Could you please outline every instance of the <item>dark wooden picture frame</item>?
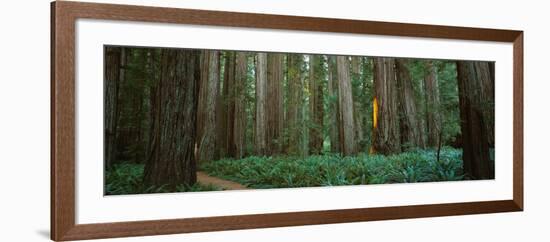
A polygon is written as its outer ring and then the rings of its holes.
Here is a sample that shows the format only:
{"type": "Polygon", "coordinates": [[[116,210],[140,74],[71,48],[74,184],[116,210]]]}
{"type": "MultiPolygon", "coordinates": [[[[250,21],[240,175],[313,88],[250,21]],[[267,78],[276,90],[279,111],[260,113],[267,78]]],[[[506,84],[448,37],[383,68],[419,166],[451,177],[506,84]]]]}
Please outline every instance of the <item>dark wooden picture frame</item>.
{"type": "Polygon", "coordinates": [[[336,19],[258,14],[168,8],[57,1],[51,4],[51,239],[57,241],[182,233],[321,224],[411,218],[489,213],[519,211],[523,211],[523,32],[519,31],[397,23],[336,19]],[[175,219],[165,220],[135,221],[93,224],[76,224],[75,219],[75,47],[75,24],[77,19],[94,19],[223,26],[344,33],[465,40],[491,41],[513,43],[513,199],[507,200],[402,206],[315,211],[175,219]]]}

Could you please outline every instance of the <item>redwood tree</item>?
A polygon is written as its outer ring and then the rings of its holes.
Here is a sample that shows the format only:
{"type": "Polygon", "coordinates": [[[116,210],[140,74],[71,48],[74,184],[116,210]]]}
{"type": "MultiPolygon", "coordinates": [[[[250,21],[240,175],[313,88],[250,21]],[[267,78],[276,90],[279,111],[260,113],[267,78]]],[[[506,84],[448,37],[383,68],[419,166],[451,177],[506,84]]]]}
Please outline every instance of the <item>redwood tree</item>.
{"type": "Polygon", "coordinates": [[[352,89],[351,82],[349,61],[346,56],[339,56],[336,58],[337,64],[338,84],[339,96],[339,116],[341,117],[340,130],[340,148],[343,155],[352,155],[356,153],[355,134],[354,122],[352,89]]]}
{"type": "Polygon", "coordinates": [[[495,109],[494,108],[494,66],[495,62],[477,61],[474,64],[476,72],[477,78],[482,79],[482,84],[481,91],[484,98],[483,102],[484,106],[482,110],[484,117],[488,138],[488,142],[490,147],[494,147],[494,129],[495,125],[494,116],[495,109]]]}
{"type": "Polygon", "coordinates": [[[322,83],[324,78],[322,74],[323,62],[321,57],[316,55],[309,55],[309,93],[310,91],[309,104],[310,108],[309,111],[310,115],[309,144],[309,150],[310,154],[320,154],[322,150],[323,144],[323,135],[322,131],[323,127],[323,118],[324,114],[323,105],[323,88],[322,83]]]}
{"type": "Polygon", "coordinates": [[[396,59],[396,73],[397,86],[400,94],[398,95],[399,101],[400,124],[401,144],[406,148],[418,147],[423,148],[424,146],[422,132],[421,122],[418,121],[417,101],[415,97],[413,86],[413,81],[407,65],[408,65],[408,59],[396,59]]]}
{"type": "Polygon", "coordinates": [[[440,112],[440,101],[439,88],[436,69],[431,60],[425,61],[426,73],[424,80],[426,107],[426,115],[427,137],[427,146],[432,147],[436,147],[439,145],[442,128],[442,122],[440,112]]]}
{"type": "Polygon", "coordinates": [[[336,153],[340,153],[340,117],[338,92],[338,76],[336,68],[336,56],[327,56],[328,68],[328,82],[327,86],[329,98],[329,134],[330,140],[331,152],[336,153]]]}
{"type": "Polygon", "coordinates": [[[489,76],[479,74],[487,71],[488,65],[482,65],[469,61],[457,61],[459,99],[463,154],[463,164],[464,172],[472,178],[477,179],[490,179],[494,178],[494,165],[490,158],[489,143],[489,136],[492,135],[486,124],[491,122],[485,114],[487,108],[491,108],[489,104],[490,100],[489,94],[484,90],[483,86],[491,82],[490,74],[489,76]]]}
{"type": "Polygon", "coordinates": [[[258,53],[256,56],[256,78],[255,93],[256,99],[255,126],[255,133],[254,131],[255,139],[255,149],[256,155],[264,155],[267,153],[266,136],[266,110],[267,82],[267,53],[258,53]]]}
{"type": "Polygon", "coordinates": [[[291,154],[298,155],[302,150],[301,135],[304,130],[301,130],[302,106],[302,83],[301,66],[303,62],[303,57],[299,54],[289,54],[287,59],[288,71],[288,92],[286,120],[286,129],[288,133],[288,141],[285,145],[287,154],[291,154]]]}
{"type": "Polygon", "coordinates": [[[244,156],[245,138],[246,119],[245,102],[245,94],[244,92],[246,83],[247,75],[247,58],[246,53],[238,51],[240,52],[236,52],[235,62],[234,83],[233,103],[234,107],[233,126],[233,140],[230,144],[230,148],[229,153],[235,158],[239,159],[244,156]]]}
{"type": "Polygon", "coordinates": [[[351,57],[351,69],[353,101],[354,125],[354,132],[355,136],[356,148],[359,151],[363,150],[361,144],[364,139],[363,120],[363,116],[365,113],[363,104],[361,102],[361,97],[364,91],[361,85],[361,57],[353,56],[355,57],[351,57]]]}
{"type": "Polygon", "coordinates": [[[231,51],[226,51],[224,59],[223,88],[222,108],[221,112],[224,117],[222,121],[226,123],[220,125],[221,136],[218,140],[225,140],[219,144],[222,145],[223,153],[224,154],[232,156],[231,149],[234,145],[233,131],[234,127],[235,115],[235,53],[231,51]]]}
{"type": "Polygon", "coordinates": [[[116,47],[105,47],[105,64],[104,81],[105,79],[104,88],[104,112],[105,116],[104,120],[104,134],[105,140],[104,151],[105,167],[110,168],[116,159],[117,133],[118,109],[118,100],[120,83],[124,77],[124,67],[126,59],[125,50],[124,48],[116,47]]]}
{"type": "Polygon", "coordinates": [[[200,78],[200,52],[195,50],[175,49],[163,49],[161,53],[161,63],[160,78],[155,88],[154,105],[151,112],[153,117],[152,134],[152,148],[150,156],[145,166],[144,175],[144,184],[160,186],[167,184],[173,187],[180,184],[193,185],[196,181],[196,161],[194,155],[194,148],[196,140],[196,119],[198,92],[198,85],[200,78]]]}
{"type": "Polygon", "coordinates": [[[213,50],[205,50],[202,57],[201,74],[201,79],[198,103],[199,115],[199,121],[197,126],[198,142],[198,161],[209,161],[217,158],[216,145],[217,147],[217,137],[216,133],[217,129],[216,114],[216,108],[218,99],[219,77],[219,51],[213,50]]]}
{"type": "Polygon", "coordinates": [[[399,117],[397,97],[397,89],[395,71],[395,60],[392,58],[375,58],[374,63],[374,78],[375,94],[374,107],[375,111],[373,114],[375,121],[373,122],[374,126],[373,133],[373,146],[374,152],[386,155],[401,152],[399,117]]]}
{"type": "Polygon", "coordinates": [[[267,67],[267,94],[266,117],[267,121],[266,142],[268,154],[272,155],[281,153],[281,151],[283,140],[284,109],[283,104],[283,89],[284,77],[283,72],[284,58],[284,54],[268,54],[267,67]]]}

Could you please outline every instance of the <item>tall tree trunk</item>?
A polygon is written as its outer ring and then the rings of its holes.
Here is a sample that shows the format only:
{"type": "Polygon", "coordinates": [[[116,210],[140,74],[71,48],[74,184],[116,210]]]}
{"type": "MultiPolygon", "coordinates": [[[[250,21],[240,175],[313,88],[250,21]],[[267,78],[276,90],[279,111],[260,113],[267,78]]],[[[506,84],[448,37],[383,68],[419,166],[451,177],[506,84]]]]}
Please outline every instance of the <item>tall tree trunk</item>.
{"type": "Polygon", "coordinates": [[[310,154],[319,154],[322,152],[323,142],[323,136],[322,132],[323,128],[323,119],[324,115],[323,100],[323,89],[322,84],[323,78],[322,74],[323,62],[321,57],[316,55],[310,55],[309,58],[309,86],[310,96],[309,100],[310,108],[310,124],[311,126],[309,132],[309,148],[310,154]]]}
{"type": "Polygon", "coordinates": [[[145,162],[147,162],[151,156],[152,151],[154,142],[153,141],[153,132],[155,121],[154,123],[155,117],[154,108],[156,107],[156,103],[155,103],[157,99],[156,95],[157,91],[157,87],[160,76],[156,73],[160,73],[160,67],[157,67],[157,63],[158,63],[160,59],[160,55],[158,50],[150,49],[148,51],[148,71],[149,69],[148,78],[150,83],[148,90],[148,99],[149,103],[147,113],[148,111],[148,119],[146,153],[145,158],[146,156],[145,162]]]}
{"type": "Polygon", "coordinates": [[[105,166],[108,170],[112,166],[116,159],[116,145],[117,147],[116,138],[117,132],[118,110],[118,96],[120,83],[123,76],[120,72],[124,72],[122,63],[125,55],[123,48],[117,47],[106,47],[105,50],[106,59],[105,64],[104,81],[105,79],[104,88],[104,108],[105,112],[104,131],[105,142],[104,151],[105,166]]]}
{"type": "Polygon", "coordinates": [[[284,116],[283,101],[283,86],[284,78],[283,74],[284,54],[268,54],[267,84],[267,104],[266,108],[267,122],[267,136],[266,143],[269,156],[270,155],[282,153],[283,133],[284,116]]]}
{"type": "Polygon", "coordinates": [[[486,125],[487,121],[484,113],[488,103],[489,98],[483,89],[486,82],[490,82],[490,78],[482,79],[478,72],[483,71],[478,69],[479,64],[469,61],[458,61],[457,64],[460,114],[463,151],[463,161],[464,173],[475,179],[494,179],[494,165],[490,159],[488,136],[489,132],[486,125]]]}
{"type": "Polygon", "coordinates": [[[144,171],[144,184],[160,186],[167,184],[174,187],[180,184],[193,185],[196,181],[196,162],[194,154],[194,148],[196,141],[196,117],[198,101],[198,86],[200,78],[200,52],[192,50],[176,49],[163,49],[161,55],[161,70],[160,79],[156,87],[153,127],[153,149],[144,171]]]}
{"type": "Polygon", "coordinates": [[[302,149],[301,142],[301,136],[302,132],[301,127],[301,118],[302,114],[301,110],[302,106],[302,100],[301,93],[302,85],[301,74],[302,56],[298,54],[289,54],[287,63],[288,67],[288,91],[287,120],[286,122],[288,126],[287,130],[289,138],[286,146],[287,154],[291,154],[298,155],[302,149]]]}
{"type": "Polygon", "coordinates": [[[225,73],[227,71],[226,66],[227,57],[226,59],[227,52],[220,51],[219,56],[219,74],[218,89],[218,93],[216,101],[216,139],[217,143],[216,148],[218,154],[217,158],[222,158],[227,156],[227,118],[228,114],[227,103],[227,89],[228,83],[226,82],[225,73]]]}
{"type": "Polygon", "coordinates": [[[219,51],[213,50],[207,50],[203,52],[203,59],[202,68],[207,68],[207,71],[202,70],[199,100],[198,106],[201,110],[201,115],[199,128],[197,132],[199,134],[198,145],[198,162],[215,160],[218,156],[216,150],[217,144],[216,125],[217,127],[216,116],[216,107],[218,97],[219,77],[219,51]]]}
{"type": "Polygon", "coordinates": [[[495,113],[494,104],[494,95],[495,97],[494,88],[494,62],[475,61],[474,65],[477,76],[482,82],[482,88],[481,86],[482,95],[484,98],[483,102],[484,106],[482,110],[483,112],[487,134],[488,144],[489,142],[489,147],[494,147],[494,136],[495,120],[494,111],[495,113]]]}
{"type": "Polygon", "coordinates": [[[353,110],[353,102],[352,91],[349,62],[346,56],[336,56],[337,64],[338,83],[339,85],[338,89],[339,91],[339,106],[340,112],[339,116],[341,117],[340,133],[341,147],[342,154],[346,156],[356,154],[355,134],[353,110]]]}
{"type": "Polygon", "coordinates": [[[258,53],[256,56],[256,83],[255,88],[256,104],[255,123],[256,121],[255,130],[255,149],[256,155],[262,156],[267,154],[266,133],[266,109],[267,83],[267,53],[258,53]]]}
{"type": "Polygon", "coordinates": [[[361,71],[360,73],[361,65],[361,57],[351,57],[351,66],[352,84],[356,82],[356,88],[352,90],[353,96],[354,129],[356,148],[359,152],[363,150],[361,144],[364,139],[363,129],[363,125],[362,121],[364,112],[363,107],[360,96],[364,90],[361,90],[360,85],[361,71]]]}
{"type": "Polygon", "coordinates": [[[138,87],[138,93],[136,96],[137,100],[136,105],[137,107],[134,108],[135,115],[134,115],[136,126],[136,136],[134,148],[134,163],[142,163],[145,161],[146,149],[145,143],[147,130],[146,126],[147,118],[146,107],[147,93],[147,80],[149,77],[148,71],[149,73],[148,58],[148,49],[134,50],[138,52],[142,61],[140,63],[138,60],[139,66],[137,67],[143,70],[140,77],[137,81],[138,87]]]}
{"type": "Polygon", "coordinates": [[[375,93],[374,106],[375,106],[373,115],[374,119],[373,126],[373,148],[374,152],[380,153],[385,155],[397,153],[401,151],[398,108],[397,97],[397,89],[395,73],[395,60],[392,58],[375,58],[374,63],[374,79],[375,93]]]}
{"type": "Polygon", "coordinates": [[[233,51],[227,51],[225,54],[224,72],[223,107],[225,110],[225,125],[222,127],[225,128],[225,138],[225,147],[224,149],[227,155],[234,156],[231,150],[235,145],[234,134],[235,112],[235,99],[236,101],[235,92],[235,55],[233,51]]]}
{"type": "Polygon", "coordinates": [[[399,99],[400,121],[401,144],[404,149],[416,147],[424,148],[421,130],[422,130],[422,126],[418,120],[417,101],[414,94],[413,83],[408,67],[408,59],[396,59],[397,85],[400,95],[397,95],[399,99]]]}
{"type": "Polygon", "coordinates": [[[245,95],[244,91],[247,77],[247,58],[246,53],[242,52],[236,52],[235,68],[234,91],[234,112],[233,135],[233,139],[232,146],[230,151],[234,158],[240,159],[244,156],[245,140],[246,119],[245,102],[245,95]]]}
{"type": "Polygon", "coordinates": [[[328,68],[328,76],[329,74],[328,83],[329,100],[330,114],[330,128],[329,132],[331,148],[331,152],[336,153],[340,153],[340,116],[338,92],[338,75],[336,69],[336,56],[327,56],[328,68]]]}
{"type": "Polygon", "coordinates": [[[424,79],[425,92],[426,98],[426,114],[427,136],[427,146],[432,147],[437,147],[439,142],[439,138],[442,126],[442,122],[440,114],[440,99],[438,82],[436,69],[432,61],[428,60],[425,62],[426,68],[426,75],[424,79]]]}

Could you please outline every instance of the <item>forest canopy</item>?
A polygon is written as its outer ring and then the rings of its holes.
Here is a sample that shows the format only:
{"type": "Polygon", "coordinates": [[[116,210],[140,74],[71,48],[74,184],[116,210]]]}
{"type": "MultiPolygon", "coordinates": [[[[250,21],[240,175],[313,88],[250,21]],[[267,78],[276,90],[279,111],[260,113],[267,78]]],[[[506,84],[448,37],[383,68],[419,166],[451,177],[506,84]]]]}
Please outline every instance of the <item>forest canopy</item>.
{"type": "Polygon", "coordinates": [[[109,194],[298,187],[485,179],[494,179],[494,62],[392,58],[388,57],[342,56],[314,54],[249,52],[241,51],[104,46],[104,139],[105,193],[109,194]]]}

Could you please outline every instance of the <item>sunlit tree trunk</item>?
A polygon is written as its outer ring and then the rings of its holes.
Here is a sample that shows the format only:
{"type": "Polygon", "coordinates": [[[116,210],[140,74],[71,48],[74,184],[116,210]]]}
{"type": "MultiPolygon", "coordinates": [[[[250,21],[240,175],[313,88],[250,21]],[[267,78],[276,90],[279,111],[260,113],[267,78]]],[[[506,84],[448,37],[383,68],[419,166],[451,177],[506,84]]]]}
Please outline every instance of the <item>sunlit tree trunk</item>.
{"type": "Polygon", "coordinates": [[[487,108],[490,108],[490,94],[485,91],[483,86],[492,81],[491,78],[484,75],[479,74],[485,71],[483,65],[469,61],[457,61],[459,99],[463,153],[463,164],[464,172],[472,178],[477,179],[490,179],[494,178],[494,164],[490,158],[488,137],[490,134],[486,124],[490,122],[485,114],[487,108]]]}
{"type": "Polygon", "coordinates": [[[338,77],[336,65],[336,56],[327,56],[328,68],[328,87],[329,101],[330,119],[329,132],[330,140],[331,152],[336,153],[340,153],[340,116],[338,92],[338,77]]]}
{"type": "Polygon", "coordinates": [[[256,77],[255,94],[256,98],[255,127],[255,149],[256,155],[264,155],[267,153],[266,134],[266,110],[267,82],[267,53],[258,53],[256,56],[256,77]]]}
{"type": "Polygon", "coordinates": [[[144,179],[145,184],[159,186],[167,184],[174,187],[180,184],[193,185],[196,181],[196,161],[194,155],[194,148],[196,140],[196,120],[198,92],[198,85],[200,78],[200,51],[177,49],[163,49],[161,55],[161,62],[160,79],[156,86],[155,105],[152,109],[154,119],[153,130],[151,139],[153,140],[151,155],[145,166],[144,179]]]}
{"type": "Polygon", "coordinates": [[[198,162],[215,160],[218,155],[216,151],[217,143],[217,134],[216,109],[218,97],[219,79],[219,51],[211,50],[203,51],[202,68],[207,68],[202,70],[200,87],[199,102],[198,106],[200,110],[200,122],[198,127],[198,162]]]}
{"type": "Polygon", "coordinates": [[[413,83],[408,67],[408,59],[396,59],[397,85],[400,94],[398,95],[399,101],[400,124],[401,142],[403,148],[408,149],[406,148],[424,147],[422,135],[421,131],[423,130],[421,124],[418,120],[417,101],[414,94],[413,83]]]}
{"type": "Polygon", "coordinates": [[[374,109],[375,111],[373,115],[374,120],[373,139],[373,146],[374,152],[387,155],[397,153],[401,151],[398,108],[397,95],[397,89],[395,73],[395,62],[393,58],[375,58],[374,63],[374,80],[375,92],[374,109]]]}
{"type": "Polygon", "coordinates": [[[442,126],[442,122],[440,114],[440,99],[438,82],[437,77],[437,71],[432,61],[428,60],[425,63],[426,71],[426,75],[424,79],[424,83],[426,99],[426,115],[427,137],[427,146],[432,147],[437,147],[439,144],[439,139],[442,126]]]}
{"type": "Polygon", "coordinates": [[[339,116],[341,117],[340,130],[341,151],[344,156],[352,155],[356,153],[355,134],[353,111],[353,102],[351,81],[350,72],[349,60],[344,56],[339,56],[335,59],[337,60],[337,66],[339,98],[339,106],[340,112],[339,116]]]}
{"type": "Polygon", "coordinates": [[[284,78],[283,74],[284,56],[283,54],[268,54],[267,66],[267,103],[266,110],[267,122],[266,133],[267,137],[266,142],[268,153],[270,155],[278,154],[282,152],[283,134],[284,113],[283,104],[283,88],[284,78]]]}
{"type": "Polygon", "coordinates": [[[310,110],[309,108],[310,117],[309,144],[309,148],[310,154],[320,154],[322,150],[323,144],[323,119],[324,115],[323,100],[323,88],[322,83],[323,79],[322,70],[323,66],[323,62],[321,57],[316,55],[309,55],[309,89],[310,95],[309,100],[310,110]]]}

